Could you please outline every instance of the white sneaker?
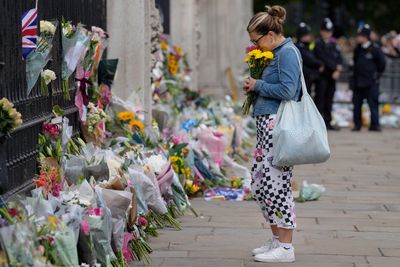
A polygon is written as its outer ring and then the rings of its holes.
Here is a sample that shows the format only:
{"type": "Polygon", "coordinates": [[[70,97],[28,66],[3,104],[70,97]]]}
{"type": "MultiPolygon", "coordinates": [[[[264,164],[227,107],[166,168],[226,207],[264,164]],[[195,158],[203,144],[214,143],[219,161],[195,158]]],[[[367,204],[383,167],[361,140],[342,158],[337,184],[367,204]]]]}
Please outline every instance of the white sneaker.
{"type": "Polygon", "coordinates": [[[271,250],[272,249],[276,248],[280,246],[279,240],[274,238],[270,238],[265,244],[258,248],[256,248],[252,251],[253,255],[255,255],[265,253],[271,250]]]}
{"type": "Polygon", "coordinates": [[[275,248],[265,253],[255,255],[254,260],[260,262],[294,262],[295,260],[294,249],[287,250],[280,246],[277,248],[275,248]]]}

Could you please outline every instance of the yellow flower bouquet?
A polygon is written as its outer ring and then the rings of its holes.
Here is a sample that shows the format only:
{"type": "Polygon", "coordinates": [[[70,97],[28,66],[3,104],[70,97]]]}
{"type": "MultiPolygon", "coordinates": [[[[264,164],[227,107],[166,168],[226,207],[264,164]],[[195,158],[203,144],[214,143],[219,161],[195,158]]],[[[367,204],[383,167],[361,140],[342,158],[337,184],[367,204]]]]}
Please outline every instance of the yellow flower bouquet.
{"type": "Polygon", "coordinates": [[[22,124],[21,114],[15,109],[13,103],[8,100],[9,99],[3,98],[1,99],[0,100],[0,135],[9,135],[12,130],[22,124]]]}
{"type": "MultiPolygon", "coordinates": [[[[255,79],[260,79],[264,70],[273,59],[274,57],[273,53],[269,51],[263,52],[258,49],[254,49],[248,52],[247,56],[244,61],[248,64],[249,68],[250,76],[255,79]]],[[[244,115],[248,115],[250,110],[251,105],[253,104],[256,98],[256,94],[253,92],[249,92],[244,103],[242,107],[242,112],[244,115]]]]}

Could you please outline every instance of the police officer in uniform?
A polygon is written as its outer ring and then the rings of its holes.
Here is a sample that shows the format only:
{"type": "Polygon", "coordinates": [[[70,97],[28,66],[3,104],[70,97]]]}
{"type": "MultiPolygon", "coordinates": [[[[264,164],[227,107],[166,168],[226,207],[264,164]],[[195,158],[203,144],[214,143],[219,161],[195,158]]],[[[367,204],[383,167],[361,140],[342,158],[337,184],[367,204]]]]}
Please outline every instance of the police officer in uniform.
{"type": "Polygon", "coordinates": [[[324,69],[316,83],[315,103],[325,121],[326,126],[328,130],[339,130],[339,128],[331,125],[332,115],[331,116],[334,94],[336,90],[336,81],[339,77],[342,70],[342,59],[341,54],[335,42],[332,38],[333,32],[333,23],[329,18],[325,18],[321,26],[320,34],[321,38],[316,41],[314,52],[316,58],[323,62],[324,69]]]}
{"type": "Polygon", "coordinates": [[[358,45],[355,49],[354,54],[353,99],[354,109],[354,126],[353,131],[360,131],[362,124],[361,118],[362,116],[362,106],[364,99],[366,99],[370,108],[371,118],[370,131],[381,131],[379,120],[379,79],[385,68],[385,58],[383,52],[377,44],[371,42],[370,38],[371,30],[369,25],[367,24],[359,28],[356,40],[358,45]]]}
{"type": "Polygon", "coordinates": [[[322,61],[316,58],[313,52],[310,47],[312,41],[312,37],[310,33],[311,31],[309,26],[306,23],[302,22],[298,25],[297,32],[297,41],[296,45],[300,52],[303,60],[303,71],[308,92],[311,94],[312,85],[319,77],[320,72],[324,69],[322,61]]]}

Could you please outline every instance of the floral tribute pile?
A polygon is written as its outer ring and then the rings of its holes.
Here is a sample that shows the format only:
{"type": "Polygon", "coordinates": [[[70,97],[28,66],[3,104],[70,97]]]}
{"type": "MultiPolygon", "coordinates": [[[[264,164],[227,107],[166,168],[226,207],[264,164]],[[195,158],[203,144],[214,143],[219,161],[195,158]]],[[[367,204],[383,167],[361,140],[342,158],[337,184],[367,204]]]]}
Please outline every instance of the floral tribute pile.
{"type": "MultiPolygon", "coordinates": [[[[152,70],[153,118],[151,125],[144,125],[142,111],[112,94],[113,74],[116,70],[116,61],[102,60],[102,54],[107,45],[108,34],[101,29],[94,27],[89,31],[81,25],[73,25],[69,22],[62,21],[63,63],[62,77],[65,97],[70,98],[68,86],[69,77],[75,74],[76,86],[75,104],[78,108],[81,127],[81,136],[76,134],[60,106],[53,107],[54,117],[43,124],[41,133],[38,137],[38,154],[39,172],[34,180],[35,189],[28,196],[1,204],[0,234],[2,247],[0,266],[126,266],[133,261],[141,261],[146,264],[150,263],[151,248],[148,242],[150,238],[158,236],[161,228],[170,227],[180,231],[182,227],[178,218],[189,210],[196,215],[189,198],[202,196],[209,200],[240,200],[249,199],[250,175],[248,169],[240,164],[248,160],[249,139],[256,132],[252,120],[239,117],[241,107],[233,104],[229,98],[221,102],[214,101],[189,88],[190,80],[190,69],[183,49],[169,45],[167,37],[162,36],[159,50],[155,55],[157,62],[152,70]]],[[[22,122],[11,103],[3,99],[0,103],[1,116],[7,117],[7,124],[2,125],[1,131],[8,132],[22,122]]],[[[55,77],[48,71],[42,71],[43,94],[47,94],[46,87],[55,77]]],[[[51,24],[41,23],[49,28],[51,24]]]]}

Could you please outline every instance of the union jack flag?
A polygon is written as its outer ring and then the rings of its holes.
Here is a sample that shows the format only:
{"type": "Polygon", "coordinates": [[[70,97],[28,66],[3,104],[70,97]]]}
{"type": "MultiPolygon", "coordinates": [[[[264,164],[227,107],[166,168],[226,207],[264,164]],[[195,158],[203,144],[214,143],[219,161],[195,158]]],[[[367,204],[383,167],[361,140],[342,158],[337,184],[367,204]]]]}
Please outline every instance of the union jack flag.
{"type": "Polygon", "coordinates": [[[22,16],[22,42],[23,58],[26,58],[31,52],[35,50],[38,37],[37,34],[37,8],[26,11],[22,16]]]}

